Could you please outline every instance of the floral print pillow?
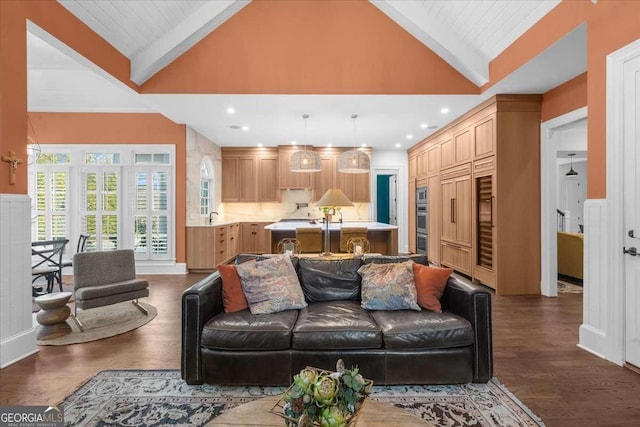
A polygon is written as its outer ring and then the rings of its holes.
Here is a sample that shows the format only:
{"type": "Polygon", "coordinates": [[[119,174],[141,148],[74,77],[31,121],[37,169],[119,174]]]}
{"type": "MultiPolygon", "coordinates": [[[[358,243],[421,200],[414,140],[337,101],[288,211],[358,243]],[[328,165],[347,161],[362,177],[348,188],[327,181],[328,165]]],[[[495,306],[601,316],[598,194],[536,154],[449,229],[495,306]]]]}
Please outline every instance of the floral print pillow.
{"type": "Polygon", "coordinates": [[[421,309],[417,302],[417,294],[414,280],[413,267],[413,260],[401,263],[367,264],[359,268],[358,272],[362,277],[361,302],[361,306],[366,309],[373,310],[401,310],[408,309],[420,311],[421,309]]]}
{"type": "Polygon", "coordinates": [[[300,309],[307,306],[298,278],[289,255],[279,255],[260,261],[240,264],[235,267],[241,279],[242,288],[252,314],[268,314],[293,309],[300,309]]]}

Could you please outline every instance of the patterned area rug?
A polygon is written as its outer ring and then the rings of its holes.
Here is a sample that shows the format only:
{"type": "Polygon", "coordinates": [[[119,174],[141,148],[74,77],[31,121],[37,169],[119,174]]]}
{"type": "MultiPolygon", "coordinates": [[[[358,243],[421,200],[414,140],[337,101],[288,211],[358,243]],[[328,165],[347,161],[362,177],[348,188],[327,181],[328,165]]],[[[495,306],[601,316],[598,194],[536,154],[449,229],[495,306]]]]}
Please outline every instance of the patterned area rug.
{"type": "MultiPolygon", "coordinates": [[[[201,426],[230,408],[264,397],[281,394],[287,388],[281,387],[229,387],[205,385],[189,386],[180,377],[180,372],[176,370],[112,370],[99,373],[63,400],[65,424],[76,426],[146,426],[179,425],[201,426]]],[[[484,426],[543,426],[543,422],[494,378],[488,384],[468,384],[444,386],[374,386],[372,398],[411,411],[434,425],[467,427],[484,426]]]]}
{"type": "Polygon", "coordinates": [[[583,293],[583,287],[579,285],[572,283],[566,281],[558,280],[558,293],[583,293]]]}

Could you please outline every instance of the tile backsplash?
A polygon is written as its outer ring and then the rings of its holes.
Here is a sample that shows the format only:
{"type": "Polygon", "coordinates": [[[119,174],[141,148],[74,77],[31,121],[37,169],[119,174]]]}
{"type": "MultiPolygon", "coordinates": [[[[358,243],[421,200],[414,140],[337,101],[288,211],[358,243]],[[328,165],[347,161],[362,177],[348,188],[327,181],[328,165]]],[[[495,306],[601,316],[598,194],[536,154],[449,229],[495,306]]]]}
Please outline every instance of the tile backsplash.
{"type": "MultiPolygon", "coordinates": [[[[221,203],[219,211],[221,218],[226,221],[243,220],[277,220],[285,218],[302,218],[309,219],[314,218],[318,219],[323,217],[322,212],[317,208],[315,203],[311,202],[312,196],[311,191],[307,190],[281,190],[281,202],[241,203],[221,203]],[[297,208],[296,203],[308,203],[308,207],[303,207],[297,208]]],[[[363,221],[370,220],[369,209],[370,203],[354,203],[354,207],[346,207],[342,208],[343,220],[352,220],[363,221]]]]}

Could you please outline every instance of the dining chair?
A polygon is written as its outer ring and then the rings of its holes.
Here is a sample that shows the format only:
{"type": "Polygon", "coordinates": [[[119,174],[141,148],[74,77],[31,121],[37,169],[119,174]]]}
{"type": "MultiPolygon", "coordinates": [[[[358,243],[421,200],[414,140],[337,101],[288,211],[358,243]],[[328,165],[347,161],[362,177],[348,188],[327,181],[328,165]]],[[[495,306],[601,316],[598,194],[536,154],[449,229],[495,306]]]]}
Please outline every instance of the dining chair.
{"type": "MultiPolygon", "coordinates": [[[[76,253],[81,253],[86,251],[87,243],[89,236],[89,234],[84,234],[84,233],[79,236],[76,249],[76,253]]],[[[61,264],[61,268],[63,269],[66,267],[72,267],[73,263],[72,258],[63,258],[61,264]]]]}
{"type": "Polygon", "coordinates": [[[55,239],[53,240],[32,242],[32,270],[32,278],[33,295],[37,296],[43,293],[33,286],[36,280],[42,277],[46,277],[47,285],[46,293],[53,293],[53,287],[56,280],[62,293],[62,257],[65,247],[69,241],[68,239],[55,239]]]}

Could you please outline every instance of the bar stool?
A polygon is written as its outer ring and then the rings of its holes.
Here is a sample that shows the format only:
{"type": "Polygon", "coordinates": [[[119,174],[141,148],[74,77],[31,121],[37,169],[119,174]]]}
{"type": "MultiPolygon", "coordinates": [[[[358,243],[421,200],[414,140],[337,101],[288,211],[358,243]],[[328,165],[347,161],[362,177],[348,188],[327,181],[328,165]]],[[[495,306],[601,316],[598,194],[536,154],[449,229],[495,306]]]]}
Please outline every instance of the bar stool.
{"type": "Polygon", "coordinates": [[[348,247],[347,243],[349,239],[354,238],[362,238],[367,239],[367,233],[368,229],[365,227],[342,227],[340,231],[340,252],[348,252],[348,247]]]}
{"type": "Polygon", "coordinates": [[[300,253],[321,253],[323,249],[322,242],[322,229],[318,227],[301,227],[296,229],[296,238],[300,244],[300,253]]]}

